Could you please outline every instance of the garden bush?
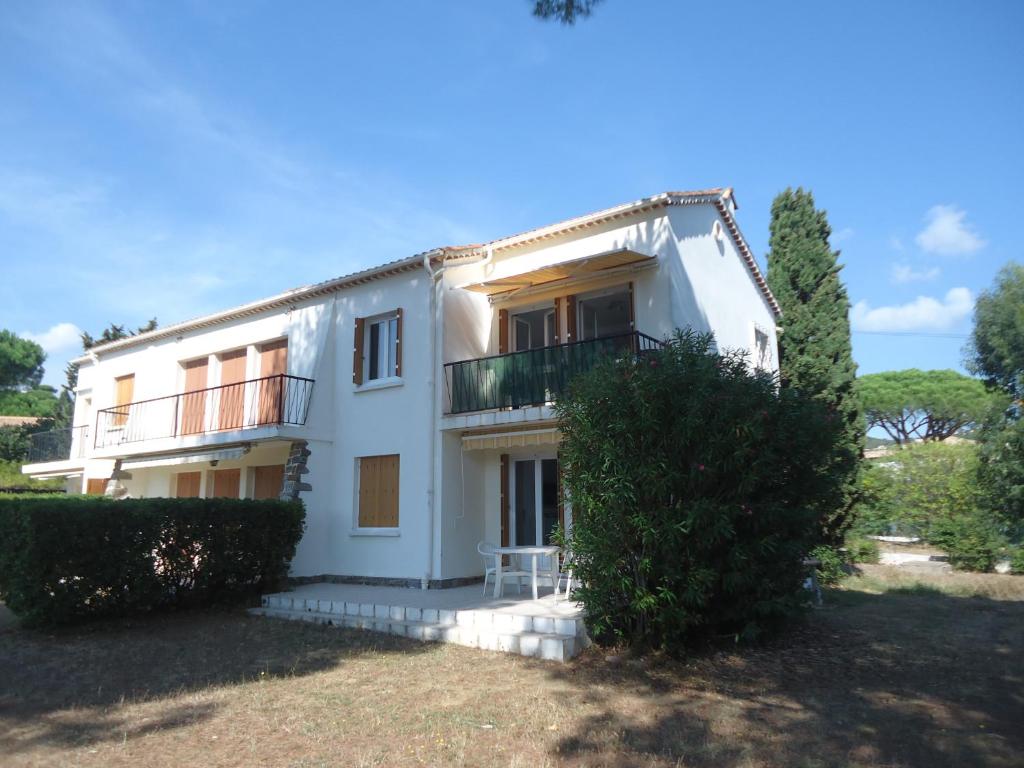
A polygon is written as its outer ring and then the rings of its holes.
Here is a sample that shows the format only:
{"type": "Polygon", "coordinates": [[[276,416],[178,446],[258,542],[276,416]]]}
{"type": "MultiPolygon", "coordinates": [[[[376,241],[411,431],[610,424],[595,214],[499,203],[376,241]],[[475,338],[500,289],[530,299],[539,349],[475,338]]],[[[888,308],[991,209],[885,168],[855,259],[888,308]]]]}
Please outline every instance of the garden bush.
{"type": "Polygon", "coordinates": [[[1018,546],[1011,549],[1009,554],[1010,572],[1019,575],[1024,575],[1024,546],[1018,546]]]}
{"type": "Polygon", "coordinates": [[[228,603],[280,585],[303,530],[305,512],[300,501],[162,498],[114,500],[94,496],[0,497],[0,598],[28,624],[63,624],[99,617],[120,616],[166,608],[228,603]]]}
{"type": "Polygon", "coordinates": [[[725,635],[751,640],[806,605],[804,557],[819,543],[822,519],[840,505],[840,480],[824,468],[838,424],[824,409],[791,389],[780,390],[773,376],[752,374],[744,355],[713,353],[711,336],[679,332],[664,350],[608,361],[574,380],[569,393],[556,404],[563,437],[561,445],[565,491],[573,511],[573,530],[562,540],[574,552],[574,566],[592,635],[600,642],[623,642],[678,651],[703,637],[725,635]]]}
{"type": "Polygon", "coordinates": [[[855,537],[850,537],[846,543],[846,548],[849,558],[852,563],[856,563],[877,564],[880,559],[880,552],[878,543],[871,539],[855,537]]]}
{"type": "Polygon", "coordinates": [[[1005,540],[998,529],[983,511],[974,510],[945,518],[933,528],[930,540],[945,551],[952,566],[959,570],[987,572],[992,570],[1006,544],[1005,540]]]}
{"type": "Polygon", "coordinates": [[[833,586],[839,583],[847,573],[847,560],[843,552],[832,546],[823,545],[815,548],[810,552],[810,557],[818,561],[816,568],[819,584],[827,586],[833,586]]]}

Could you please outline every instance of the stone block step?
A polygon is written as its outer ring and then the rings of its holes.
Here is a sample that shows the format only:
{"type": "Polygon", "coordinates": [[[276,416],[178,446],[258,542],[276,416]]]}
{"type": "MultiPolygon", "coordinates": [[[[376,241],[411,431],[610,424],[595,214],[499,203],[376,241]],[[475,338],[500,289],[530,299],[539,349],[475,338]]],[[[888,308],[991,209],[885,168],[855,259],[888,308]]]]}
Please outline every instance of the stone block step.
{"type": "Polygon", "coordinates": [[[431,609],[422,609],[428,614],[427,618],[394,618],[388,614],[375,615],[342,613],[267,607],[249,609],[255,615],[372,631],[431,642],[448,642],[479,649],[511,653],[554,661],[568,661],[585,645],[586,638],[511,628],[506,630],[457,621],[455,616],[434,616],[431,609]]]}

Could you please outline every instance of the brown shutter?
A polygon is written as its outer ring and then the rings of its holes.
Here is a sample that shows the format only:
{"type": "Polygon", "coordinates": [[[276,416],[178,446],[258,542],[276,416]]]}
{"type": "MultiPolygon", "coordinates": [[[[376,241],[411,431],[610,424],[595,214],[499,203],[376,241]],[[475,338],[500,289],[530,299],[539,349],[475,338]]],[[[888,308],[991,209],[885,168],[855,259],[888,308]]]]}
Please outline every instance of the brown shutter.
{"type": "Polygon", "coordinates": [[[509,318],[507,309],[499,309],[498,314],[498,354],[506,354],[509,350],[509,318]]]}
{"type": "Polygon", "coordinates": [[[221,386],[216,390],[219,401],[219,414],[218,429],[236,429],[242,426],[244,411],[245,376],[247,355],[245,348],[221,354],[221,386]]]}
{"type": "Polygon", "coordinates": [[[260,378],[267,379],[260,382],[258,424],[274,424],[283,422],[284,398],[286,387],[283,375],[287,373],[287,338],[263,345],[260,349],[260,378]]]}
{"type": "Polygon", "coordinates": [[[93,495],[104,495],[108,480],[105,478],[89,478],[86,483],[86,494],[93,495]]]}
{"type": "Polygon", "coordinates": [[[501,546],[508,546],[510,534],[510,456],[507,454],[500,454],[500,534],[501,546]]]}
{"type": "Polygon", "coordinates": [[[363,384],[364,332],[364,318],[356,318],[354,326],[353,369],[353,383],[358,386],[363,384]]]}
{"type": "Polygon", "coordinates": [[[241,474],[239,468],[216,470],[212,471],[213,481],[212,497],[240,498],[240,486],[241,474]]]}
{"type": "Polygon", "coordinates": [[[254,468],[254,484],[253,499],[271,499],[278,498],[282,490],[285,469],[284,465],[269,465],[267,466],[259,466],[254,468]]]}
{"type": "Polygon", "coordinates": [[[555,297],[554,302],[554,327],[555,337],[554,342],[556,345],[561,343],[561,326],[562,328],[561,313],[562,301],[561,297],[555,297]]]}
{"type": "Polygon", "coordinates": [[[577,341],[577,309],[576,311],[577,301],[575,295],[570,295],[566,297],[566,343],[577,341]]]}
{"type": "Polygon", "coordinates": [[[198,470],[191,472],[183,472],[176,475],[175,497],[179,498],[194,498],[199,496],[201,474],[198,470]]]}
{"type": "Polygon", "coordinates": [[[394,376],[401,377],[402,373],[402,342],[403,320],[403,311],[401,307],[396,310],[397,318],[396,356],[394,376]]]}
{"type": "Polygon", "coordinates": [[[629,296],[630,330],[634,331],[636,330],[635,315],[634,285],[635,283],[631,282],[629,284],[629,296]]]}
{"type": "Polygon", "coordinates": [[[192,434],[204,431],[205,410],[208,382],[208,358],[203,357],[183,364],[185,371],[184,393],[182,397],[181,434],[192,434]]]}
{"type": "Polygon", "coordinates": [[[115,379],[116,387],[116,400],[115,404],[117,408],[114,415],[114,424],[118,426],[124,425],[127,421],[130,410],[130,404],[133,402],[135,374],[129,374],[115,379]]]}
{"type": "Polygon", "coordinates": [[[358,521],[359,527],[374,528],[393,528],[399,526],[399,455],[363,457],[359,459],[359,502],[358,521]]]}

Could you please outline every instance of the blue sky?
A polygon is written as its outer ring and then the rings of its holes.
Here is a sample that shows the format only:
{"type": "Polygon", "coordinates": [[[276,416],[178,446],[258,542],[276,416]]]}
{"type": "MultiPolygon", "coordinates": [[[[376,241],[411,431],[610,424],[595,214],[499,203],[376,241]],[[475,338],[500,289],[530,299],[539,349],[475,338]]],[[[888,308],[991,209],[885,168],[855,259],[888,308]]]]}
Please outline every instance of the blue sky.
{"type": "Polygon", "coordinates": [[[0,326],[36,337],[49,351],[47,382],[60,383],[64,361],[77,352],[77,328],[97,333],[110,321],[138,325],[154,315],[165,324],[442,245],[486,240],[669,189],[733,186],[740,204],[739,222],[763,265],[771,199],[788,185],[809,187],[829,214],[852,301],[855,355],[863,373],[905,367],[958,367],[974,299],[1007,260],[1024,260],[1018,234],[1024,173],[1024,57],[1019,44],[1024,2],[671,2],[606,0],[590,20],[569,28],[532,19],[528,0],[357,2],[12,2],[0,6],[0,326]]]}

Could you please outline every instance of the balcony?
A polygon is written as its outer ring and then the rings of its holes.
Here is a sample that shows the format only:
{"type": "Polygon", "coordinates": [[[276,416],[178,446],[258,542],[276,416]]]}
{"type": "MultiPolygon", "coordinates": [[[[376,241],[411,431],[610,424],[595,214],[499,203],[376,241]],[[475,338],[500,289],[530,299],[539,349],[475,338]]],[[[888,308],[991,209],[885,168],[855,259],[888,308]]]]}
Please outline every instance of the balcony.
{"type": "Polygon", "coordinates": [[[287,425],[300,426],[306,422],[314,380],[282,374],[120,405],[98,411],[94,445],[97,450],[141,441],[201,435],[262,427],[287,425]]]}
{"type": "Polygon", "coordinates": [[[70,428],[61,428],[32,434],[28,437],[30,441],[27,464],[45,463],[83,457],[89,433],[89,429],[87,425],[70,428]]]}
{"type": "Polygon", "coordinates": [[[601,360],[608,357],[636,356],[661,348],[662,342],[641,332],[624,334],[445,364],[445,375],[450,415],[497,409],[512,409],[552,402],[567,390],[570,382],[577,374],[591,370],[601,360]]]}

